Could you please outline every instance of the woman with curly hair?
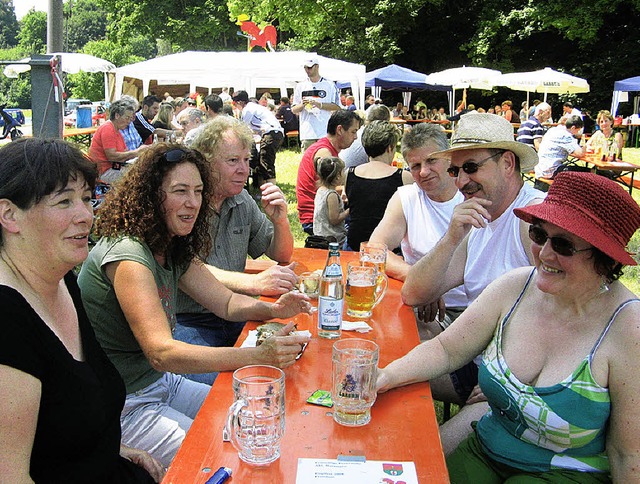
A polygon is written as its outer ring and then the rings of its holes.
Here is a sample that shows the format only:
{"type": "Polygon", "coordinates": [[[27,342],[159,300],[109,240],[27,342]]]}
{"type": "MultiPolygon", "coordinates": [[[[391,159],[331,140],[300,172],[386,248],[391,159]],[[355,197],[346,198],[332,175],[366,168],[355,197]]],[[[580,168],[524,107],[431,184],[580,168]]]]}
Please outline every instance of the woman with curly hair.
{"type": "Polygon", "coordinates": [[[161,143],[153,146],[143,154],[115,190],[108,193],[96,223],[96,232],[101,238],[91,252],[80,273],[79,280],[83,301],[99,342],[125,381],[127,396],[121,419],[124,443],[144,449],[168,467],[210,388],[208,385],[188,380],[175,373],[202,373],[232,370],[251,364],[267,364],[283,367],[290,366],[308,338],[304,336],[283,336],[293,329],[291,324],[257,348],[221,348],[192,345],[174,340],[171,334],[176,322],[175,305],[178,287],[209,310],[230,321],[256,320],[290,317],[302,311],[310,312],[311,307],[306,296],[296,292],[287,293],[271,304],[231,292],[214,277],[208,266],[198,259],[209,253],[208,217],[212,195],[211,167],[199,152],[177,145],[161,143]]]}

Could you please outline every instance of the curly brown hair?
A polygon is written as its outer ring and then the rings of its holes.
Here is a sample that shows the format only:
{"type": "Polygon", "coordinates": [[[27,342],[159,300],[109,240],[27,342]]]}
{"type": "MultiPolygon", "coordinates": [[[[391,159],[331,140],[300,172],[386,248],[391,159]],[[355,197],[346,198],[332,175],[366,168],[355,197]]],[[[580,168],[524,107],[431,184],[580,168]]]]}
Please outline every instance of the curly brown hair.
{"type": "Polygon", "coordinates": [[[170,255],[174,263],[181,264],[187,263],[195,257],[204,258],[211,251],[211,241],[209,233],[209,201],[212,197],[213,185],[210,164],[200,152],[180,145],[159,142],[143,152],[129,171],[106,196],[98,212],[95,227],[96,236],[112,238],[125,237],[135,238],[145,243],[154,254],[170,255]],[[161,208],[165,197],[161,189],[162,183],[167,174],[176,166],[183,163],[192,163],[197,167],[203,183],[202,204],[192,231],[189,235],[171,237],[161,208]],[[177,150],[182,152],[182,156],[176,161],[167,158],[166,154],[177,150]]]}

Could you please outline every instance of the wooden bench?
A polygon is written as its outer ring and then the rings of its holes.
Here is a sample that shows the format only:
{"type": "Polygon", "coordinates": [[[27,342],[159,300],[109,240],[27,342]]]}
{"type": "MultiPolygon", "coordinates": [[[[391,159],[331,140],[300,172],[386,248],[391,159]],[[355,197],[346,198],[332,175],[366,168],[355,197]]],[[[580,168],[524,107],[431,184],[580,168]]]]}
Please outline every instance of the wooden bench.
{"type": "Polygon", "coordinates": [[[90,146],[92,137],[98,128],[94,126],[93,127],[83,128],[70,128],[64,129],[63,134],[63,139],[68,139],[77,143],[81,143],[87,145],[85,146],[90,146]]]}
{"type": "MultiPolygon", "coordinates": [[[[620,178],[624,180],[627,185],[629,185],[631,182],[631,176],[629,175],[624,175],[620,177],[620,178]]],[[[634,178],[633,181],[633,187],[637,189],[640,189],[640,179],[634,178]]]]}
{"type": "Polygon", "coordinates": [[[299,131],[297,130],[293,130],[288,132],[285,134],[287,146],[289,149],[291,146],[291,144],[292,140],[295,144],[296,149],[300,146],[299,137],[299,131]]]}
{"type": "Polygon", "coordinates": [[[539,177],[541,178],[536,178],[535,176],[535,172],[534,171],[530,171],[530,172],[523,174],[523,178],[527,181],[533,183],[535,187],[536,186],[536,182],[540,182],[547,185],[546,190],[544,190],[544,191],[548,190],[548,186],[549,186],[553,183],[553,179],[549,178],[539,177]]]}

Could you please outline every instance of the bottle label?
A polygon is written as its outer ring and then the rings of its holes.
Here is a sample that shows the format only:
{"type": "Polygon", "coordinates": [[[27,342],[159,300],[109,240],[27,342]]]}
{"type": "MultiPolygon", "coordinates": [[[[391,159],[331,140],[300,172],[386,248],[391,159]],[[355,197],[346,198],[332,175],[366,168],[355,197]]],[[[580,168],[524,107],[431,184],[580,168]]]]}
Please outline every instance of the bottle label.
{"type": "Polygon", "coordinates": [[[338,299],[320,296],[318,306],[318,325],[321,330],[331,330],[335,331],[340,330],[342,322],[343,304],[344,299],[338,299]]]}
{"type": "Polygon", "coordinates": [[[342,277],[342,270],[340,265],[338,264],[331,264],[326,267],[323,275],[329,277],[342,277]]]}

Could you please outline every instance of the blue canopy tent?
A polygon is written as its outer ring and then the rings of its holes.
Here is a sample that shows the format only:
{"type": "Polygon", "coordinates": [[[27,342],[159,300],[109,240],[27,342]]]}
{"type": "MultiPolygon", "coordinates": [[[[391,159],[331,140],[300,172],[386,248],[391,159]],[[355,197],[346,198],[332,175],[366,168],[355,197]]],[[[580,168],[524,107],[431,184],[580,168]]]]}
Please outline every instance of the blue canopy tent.
{"type": "MultiPolygon", "coordinates": [[[[611,112],[614,117],[616,115],[618,106],[620,102],[625,102],[629,99],[627,93],[633,91],[640,91],[640,76],[633,77],[614,82],[614,88],[611,108],[611,112]]],[[[639,98],[635,96],[633,113],[638,113],[638,102],[639,98]]]]}
{"type": "MultiPolygon", "coordinates": [[[[411,95],[411,91],[426,90],[453,91],[450,86],[431,85],[425,82],[426,75],[394,64],[365,73],[365,86],[372,88],[372,94],[379,99],[382,90],[396,90],[403,91],[403,98],[405,106],[409,106],[411,95]]],[[[347,81],[336,83],[339,88],[349,87],[350,83],[347,81]]]]}

